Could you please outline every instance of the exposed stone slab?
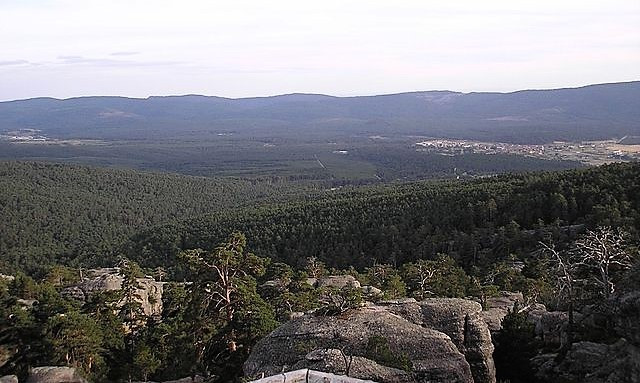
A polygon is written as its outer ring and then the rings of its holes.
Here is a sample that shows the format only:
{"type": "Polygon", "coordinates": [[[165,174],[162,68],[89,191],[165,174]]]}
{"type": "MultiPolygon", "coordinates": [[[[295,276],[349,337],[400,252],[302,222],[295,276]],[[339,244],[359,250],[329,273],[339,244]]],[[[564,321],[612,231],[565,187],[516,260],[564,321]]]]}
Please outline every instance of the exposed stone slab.
{"type": "Polygon", "coordinates": [[[381,383],[402,381],[411,382],[451,382],[472,383],[473,379],[468,362],[448,335],[442,332],[421,326],[391,312],[382,306],[370,306],[349,311],[339,316],[317,316],[307,315],[290,321],[281,326],[256,344],[244,367],[245,375],[250,376],[271,375],[305,366],[317,366],[330,373],[343,374],[347,371],[344,361],[340,364],[335,352],[326,353],[324,358],[317,360],[311,360],[318,350],[328,349],[339,350],[348,356],[354,356],[349,376],[360,379],[378,379],[381,383]],[[369,339],[374,336],[383,337],[388,343],[389,349],[396,354],[405,354],[411,362],[411,371],[407,372],[383,365],[367,358],[365,350],[369,339]]]}

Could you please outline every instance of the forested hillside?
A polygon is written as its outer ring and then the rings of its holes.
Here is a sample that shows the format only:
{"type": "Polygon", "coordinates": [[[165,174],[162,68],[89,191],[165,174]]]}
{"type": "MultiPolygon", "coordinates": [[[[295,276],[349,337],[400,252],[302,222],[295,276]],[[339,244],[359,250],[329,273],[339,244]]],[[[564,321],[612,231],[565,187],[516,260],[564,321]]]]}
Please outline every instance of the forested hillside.
{"type": "Polygon", "coordinates": [[[545,159],[507,153],[487,154],[469,152],[453,156],[417,151],[416,137],[377,140],[366,137],[345,139],[337,142],[284,140],[272,138],[261,140],[220,136],[209,140],[161,141],[137,141],[80,145],[23,143],[0,142],[0,160],[46,161],[105,167],[114,167],[156,172],[169,172],[195,176],[217,177],[264,178],[282,178],[290,181],[301,180],[315,180],[337,183],[366,183],[455,177],[466,174],[470,176],[538,170],[560,170],[582,166],[580,162],[553,158],[545,159]],[[335,149],[345,150],[345,155],[335,149]]]}
{"type": "Polygon", "coordinates": [[[258,255],[284,261],[293,265],[310,256],[316,256],[329,265],[340,268],[355,267],[360,269],[378,263],[400,264],[418,259],[433,258],[439,253],[449,254],[468,270],[475,266],[483,267],[511,257],[525,259],[530,252],[538,248],[538,241],[550,236],[556,239],[575,235],[586,226],[607,225],[623,227],[636,237],[640,221],[640,164],[630,163],[579,170],[502,176],[467,182],[426,182],[365,188],[315,201],[289,203],[237,211],[230,211],[155,228],[134,237],[127,252],[130,257],[148,266],[171,265],[180,249],[213,247],[236,229],[245,233],[251,247],[258,255]]]}
{"type": "Polygon", "coordinates": [[[251,247],[258,255],[284,261],[292,265],[309,256],[316,256],[331,266],[364,268],[376,262],[398,264],[423,258],[433,258],[439,253],[449,254],[467,269],[476,266],[482,267],[512,256],[523,259],[544,235],[570,233],[569,225],[605,225],[622,226],[635,235],[639,223],[640,167],[637,163],[619,164],[581,170],[506,175],[467,181],[456,180],[368,186],[330,191],[270,181],[222,180],[50,164],[7,162],[0,164],[0,176],[3,186],[0,192],[0,251],[5,272],[20,270],[35,272],[56,263],[74,266],[93,266],[113,263],[122,253],[146,266],[170,266],[181,249],[210,247],[222,241],[235,229],[245,233],[251,247]]]}
{"type": "Polygon", "coordinates": [[[158,225],[248,204],[268,201],[272,198],[286,198],[287,192],[282,184],[256,180],[212,179],[66,165],[23,162],[0,162],[0,250],[2,266],[6,273],[16,269],[35,271],[57,262],[72,265],[100,264],[112,261],[118,245],[134,232],[158,225]]]}
{"type": "MultiPolygon", "coordinates": [[[[220,382],[241,381],[244,364],[259,340],[298,313],[306,312],[313,317],[330,317],[358,309],[363,301],[412,297],[474,297],[483,308],[502,290],[519,291],[527,303],[543,302],[554,310],[569,307],[598,307],[610,319],[620,314],[611,310],[611,291],[632,292],[637,289],[638,269],[636,259],[640,219],[640,163],[627,163],[577,170],[506,175],[466,181],[413,182],[312,192],[244,181],[226,181],[33,163],[4,163],[2,170],[2,261],[0,272],[0,353],[4,359],[0,372],[26,377],[32,366],[67,365],[96,381],[166,380],[199,374],[220,382]],[[612,285],[586,284],[579,301],[565,298],[556,276],[559,267],[553,256],[603,238],[614,241],[611,249],[624,256],[625,267],[610,270],[612,285]],[[319,279],[358,282],[357,287],[322,285],[319,279]],[[118,265],[117,269],[85,270],[92,265],[118,265]],[[108,288],[106,281],[118,281],[120,288],[108,288]],[[93,292],[97,282],[104,289],[93,292]],[[246,201],[257,198],[255,206],[246,201]]],[[[529,360],[535,353],[533,326],[518,312],[511,327],[494,352],[499,377],[527,377],[532,382],[529,360]]],[[[605,342],[615,332],[598,333],[584,329],[575,331],[575,340],[605,342]]],[[[369,353],[369,357],[410,370],[406,360],[389,358],[387,354],[369,353]]],[[[596,275],[592,264],[584,263],[586,280],[596,275]]]]}

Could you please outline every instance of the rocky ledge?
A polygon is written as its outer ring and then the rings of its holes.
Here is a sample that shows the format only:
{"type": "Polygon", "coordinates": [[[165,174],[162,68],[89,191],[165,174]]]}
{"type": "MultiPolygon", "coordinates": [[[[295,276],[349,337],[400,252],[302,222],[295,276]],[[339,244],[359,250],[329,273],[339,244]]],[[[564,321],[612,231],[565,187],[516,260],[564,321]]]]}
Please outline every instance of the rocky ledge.
{"type": "MultiPolygon", "coordinates": [[[[118,268],[103,268],[101,269],[91,269],[86,271],[86,275],[80,283],[66,288],[62,292],[63,295],[83,302],[87,300],[91,294],[98,292],[120,290],[124,279],[118,268]]],[[[152,277],[136,278],[139,287],[136,293],[142,308],[146,316],[159,316],[162,312],[162,305],[163,283],[155,281],[152,277]]]]}
{"type": "Polygon", "coordinates": [[[495,379],[490,333],[481,315],[481,306],[475,302],[461,299],[431,299],[420,302],[410,299],[389,301],[347,311],[339,316],[322,316],[306,315],[287,322],[256,344],[244,366],[245,374],[251,377],[267,376],[305,368],[379,382],[434,382],[494,383],[495,379]]]}
{"type": "Polygon", "coordinates": [[[275,375],[250,382],[251,383],[377,383],[375,382],[331,374],[307,369],[303,369],[275,375]]]}
{"type": "Polygon", "coordinates": [[[62,383],[60,382],[69,383],[88,383],[74,368],[68,367],[44,366],[46,367],[35,367],[30,370],[26,383],[62,383]]]}
{"type": "Polygon", "coordinates": [[[624,339],[620,339],[615,343],[610,345],[585,341],[572,344],[571,348],[563,358],[559,359],[557,354],[543,354],[533,358],[532,362],[536,369],[538,379],[543,382],[559,382],[607,383],[640,382],[640,349],[624,339]]]}

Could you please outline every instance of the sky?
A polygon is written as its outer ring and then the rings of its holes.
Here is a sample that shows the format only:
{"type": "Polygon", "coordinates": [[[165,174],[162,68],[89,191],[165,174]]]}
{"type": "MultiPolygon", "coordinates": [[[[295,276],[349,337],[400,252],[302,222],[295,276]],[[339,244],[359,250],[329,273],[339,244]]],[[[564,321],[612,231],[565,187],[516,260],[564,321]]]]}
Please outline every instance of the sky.
{"type": "Polygon", "coordinates": [[[420,90],[495,91],[568,87],[599,83],[640,80],[640,0],[294,0],[226,0],[0,0],[0,101],[45,96],[61,98],[91,95],[116,95],[134,97],[156,95],[197,94],[237,97],[261,96],[299,92],[342,96],[383,94],[420,90]]]}

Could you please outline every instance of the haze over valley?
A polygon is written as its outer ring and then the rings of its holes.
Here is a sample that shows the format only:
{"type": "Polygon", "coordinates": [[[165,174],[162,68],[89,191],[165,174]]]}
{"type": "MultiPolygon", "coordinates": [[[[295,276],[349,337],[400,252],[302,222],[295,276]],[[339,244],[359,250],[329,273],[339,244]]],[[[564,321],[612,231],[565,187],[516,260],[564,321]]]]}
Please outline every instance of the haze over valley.
{"type": "Polygon", "coordinates": [[[193,0],[1,0],[0,13],[0,383],[639,383],[640,371],[640,2],[624,0],[455,0],[319,0],[225,1],[193,0]]]}
{"type": "Polygon", "coordinates": [[[637,158],[637,148],[626,143],[640,134],[640,82],[585,86],[581,88],[503,93],[460,93],[444,91],[417,92],[367,97],[337,97],[307,94],[296,94],[259,98],[233,99],[199,96],[152,97],[145,99],[109,97],[86,97],[62,100],[43,98],[0,103],[0,158],[62,161],[75,163],[183,173],[192,175],[253,177],[268,176],[365,182],[493,174],[505,171],[568,168],[637,158]],[[448,145],[424,145],[428,140],[450,140],[448,145]]]}

